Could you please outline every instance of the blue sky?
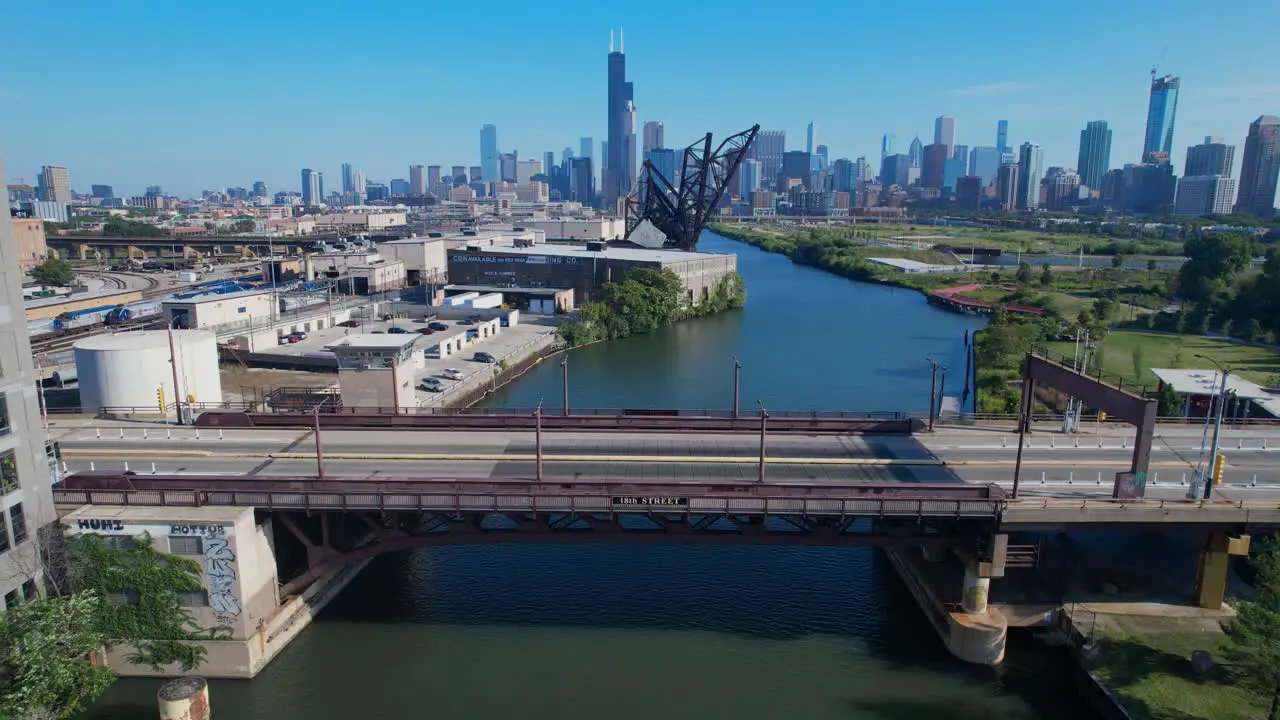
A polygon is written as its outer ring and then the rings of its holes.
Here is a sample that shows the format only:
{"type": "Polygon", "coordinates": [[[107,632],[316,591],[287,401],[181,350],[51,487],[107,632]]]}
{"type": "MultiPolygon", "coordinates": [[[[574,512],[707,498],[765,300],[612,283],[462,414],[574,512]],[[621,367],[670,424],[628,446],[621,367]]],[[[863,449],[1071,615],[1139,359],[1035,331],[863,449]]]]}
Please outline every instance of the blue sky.
{"type": "Polygon", "coordinates": [[[1248,0],[1209,3],[1180,0],[1079,0],[1067,3],[929,0],[901,3],[854,0],[800,3],[649,0],[645,3],[543,2],[271,3],[19,1],[7,5],[0,27],[0,140],[7,179],[33,181],[42,164],[67,165],[75,190],[106,182],[126,196],[155,183],[182,195],[265,179],[273,189],[297,189],[302,166],[324,170],[328,188],[337,185],[340,162],[351,162],[374,181],[406,176],[409,163],[478,165],[478,128],[487,121],[498,125],[500,147],[530,157],[576,145],[582,135],[604,137],[606,57],[610,27],[623,26],[639,121],[664,120],[668,145],[686,145],[708,129],[720,134],[751,126],[787,130],[789,147],[803,149],[805,124],[814,119],[833,157],[877,156],[882,132],[931,141],[934,116],[954,115],[958,144],[993,145],[997,119],[1010,120],[1010,142],[1039,141],[1050,165],[1075,166],[1079,131],[1087,120],[1108,119],[1114,131],[1112,166],[1138,160],[1151,64],[1183,78],[1173,158],[1179,173],[1186,146],[1215,133],[1242,147],[1248,123],[1263,113],[1280,114],[1280,60],[1274,48],[1280,1],[1248,0]]]}

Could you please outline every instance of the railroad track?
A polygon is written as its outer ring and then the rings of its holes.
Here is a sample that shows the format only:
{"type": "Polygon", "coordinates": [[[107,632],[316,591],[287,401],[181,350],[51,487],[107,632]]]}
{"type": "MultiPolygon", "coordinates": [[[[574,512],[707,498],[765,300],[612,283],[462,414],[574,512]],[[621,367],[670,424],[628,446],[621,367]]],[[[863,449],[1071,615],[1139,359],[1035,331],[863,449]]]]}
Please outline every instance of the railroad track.
{"type": "Polygon", "coordinates": [[[32,339],[31,346],[33,355],[55,353],[70,350],[76,341],[83,338],[112,331],[129,330],[144,330],[162,328],[166,325],[162,318],[148,317],[131,322],[117,325],[93,325],[62,332],[55,336],[41,339],[32,339]]]}

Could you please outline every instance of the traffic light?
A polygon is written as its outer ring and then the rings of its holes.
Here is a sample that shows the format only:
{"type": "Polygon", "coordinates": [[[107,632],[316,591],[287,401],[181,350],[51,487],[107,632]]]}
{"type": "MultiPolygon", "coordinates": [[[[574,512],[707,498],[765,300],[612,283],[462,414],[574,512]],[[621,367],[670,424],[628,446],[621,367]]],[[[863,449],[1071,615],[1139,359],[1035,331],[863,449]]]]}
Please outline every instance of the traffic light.
{"type": "Polygon", "coordinates": [[[163,386],[158,386],[156,392],[158,403],[159,410],[162,415],[165,411],[166,406],[163,386]]]}
{"type": "Polygon", "coordinates": [[[1099,411],[1098,416],[1098,423],[1106,422],[1107,418],[1107,415],[1105,411],[1099,411]]]}
{"type": "Polygon", "coordinates": [[[1215,458],[1212,476],[1213,484],[1217,485],[1221,484],[1225,467],[1225,455],[1219,453],[1215,458]]]}

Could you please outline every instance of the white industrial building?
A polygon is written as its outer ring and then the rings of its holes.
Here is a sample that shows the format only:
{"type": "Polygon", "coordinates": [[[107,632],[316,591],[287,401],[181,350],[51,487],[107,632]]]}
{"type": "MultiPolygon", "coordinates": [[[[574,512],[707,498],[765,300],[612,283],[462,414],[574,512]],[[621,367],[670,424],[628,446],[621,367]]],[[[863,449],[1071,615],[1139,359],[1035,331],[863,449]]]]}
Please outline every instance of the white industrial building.
{"type": "Polygon", "coordinates": [[[532,219],[521,222],[521,226],[531,230],[539,230],[543,232],[546,239],[552,241],[621,240],[625,234],[625,222],[619,218],[598,218],[588,219],[566,218],[553,218],[549,219],[532,219]]]}
{"type": "Polygon", "coordinates": [[[320,231],[344,230],[367,231],[383,230],[394,227],[407,225],[407,212],[394,212],[351,212],[335,213],[315,216],[315,228],[320,231]]]}
{"type": "Polygon", "coordinates": [[[74,346],[75,363],[80,386],[81,406],[87,408],[155,408],[160,411],[161,393],[166,407],[176,402],[221,403],[222,397],[216,337],[213,332],[198,330],[174,330],[170,338],[170,331],[135,331],[89,337],[77,341],[74,346]]]}
{"type": "Polygon", "coordinates": [[[340,341],[324,348],[337,356],[340,388],[343,406],[388,408],[395,407],[404,409],[417,407],[414,384],[424,365],[422,352],[414,352],[415,343],[424,336],[413,334],[362,334],[345,337],[340,341]]]}

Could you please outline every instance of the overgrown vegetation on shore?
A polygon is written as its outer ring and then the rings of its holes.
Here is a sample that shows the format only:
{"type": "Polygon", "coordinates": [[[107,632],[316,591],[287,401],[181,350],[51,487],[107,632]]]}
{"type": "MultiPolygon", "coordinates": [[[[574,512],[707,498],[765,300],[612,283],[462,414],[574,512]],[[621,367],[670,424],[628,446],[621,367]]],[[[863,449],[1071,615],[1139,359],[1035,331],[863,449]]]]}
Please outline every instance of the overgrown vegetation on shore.
{"type": "Polygon", "coordinates": [[[741,307],[746,298],[744,281],[736,273],[719,282],[704,300],[693,305],[688,304],[679,277],[669,269],[658,270],[639,268],[628,272],[619,280],[605,284],[601,291],[601,300],[583,303],[577,319],[563,323],[558,333],[573,346],[601,340],[614,339],[650,332],[683,319],[711,314],[741,307]]]}

